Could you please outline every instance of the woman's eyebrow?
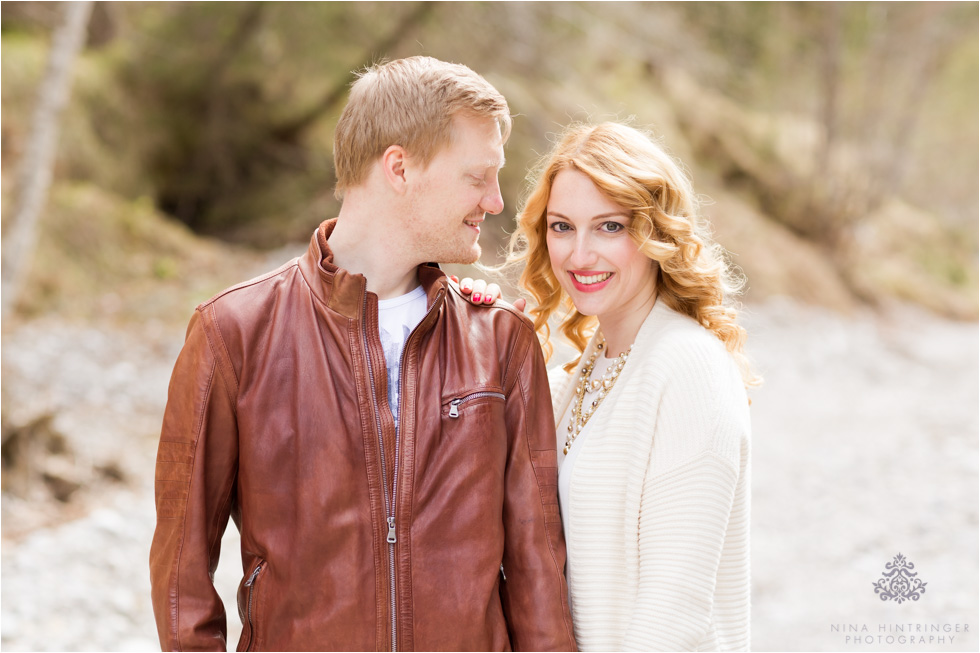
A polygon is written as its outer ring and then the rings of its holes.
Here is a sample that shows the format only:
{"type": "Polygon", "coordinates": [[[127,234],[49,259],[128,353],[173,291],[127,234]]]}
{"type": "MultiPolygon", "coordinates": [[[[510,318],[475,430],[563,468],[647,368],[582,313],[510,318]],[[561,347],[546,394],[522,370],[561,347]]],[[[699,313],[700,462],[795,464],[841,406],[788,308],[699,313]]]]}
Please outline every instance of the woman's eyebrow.
{"type": "MultiPolygon", "coordinates": [[[[613,217],[630,217],[626,213],[619,211],[614,212],[610,212],[599,214],[589,219],[593,221],[613,217]]],[[[567,216],[555,211],[547,211],[546,215],[562,218],[568,220],[567,216]]]]}

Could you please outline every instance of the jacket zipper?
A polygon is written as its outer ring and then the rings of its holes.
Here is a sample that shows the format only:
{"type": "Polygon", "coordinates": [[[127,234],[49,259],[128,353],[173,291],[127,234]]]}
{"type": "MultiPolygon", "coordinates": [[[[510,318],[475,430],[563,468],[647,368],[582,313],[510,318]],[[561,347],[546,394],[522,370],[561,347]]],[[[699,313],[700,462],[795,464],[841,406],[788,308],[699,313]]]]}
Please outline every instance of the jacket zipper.
{"type": "Polygon", "coordinates": [[[263,562],[259,562],[247,580],[245,581],[244,586],[249,588],[248,600],[246,613],[249,630],[249,642],[245,649],[246,651],[251,649],[253,638],[254,640],[254,626],[252,620],[252,609],[254,589],[254,584],[257,577],[263,566],[263,562]]]}
{"type": "MultiPolygon", "coordinates": [[[[392,507],[389,502],[385,454],[385,449],[383,441],[383,431],[376,400],[374,406],[374,413],[378,437],[380,455],[383,499],[388,530],[386,540],[388,544],[391,630],[392,651],[397,651],[396,628],[396,606],[394,544],[396,540],[395,533],[395,522],[392,507]]],[[[374,398],[375,387],[373,370],[368,342],[367,325],[367,315],[368,305],[365,299],[362,326],[362,334],[368,370],[371,394],[374,398]]],[[[395,448],[397,453],[398,445],[398,435],[396,430],[396,439],[395,448]]]]}
{"type": "MultiPolygon", "coordinates": [[[[387,478],[382,428],[377,401],[374,395],[374,377],[368,345],[367,322],[367,310],[368,304],[365,299],[362,326],[362,334],[366,357],[372,397],[375,399],[374,412],[379,444],[382,480],[382,491],[387,525],[388,529],[386,539],[388,545],[391,631],[391,650],[397,653],[397,606],[395,556],[396,533],[395,510],[395,501],[397,486],[400,443],[400,427],[396,427],[392,493],[389,501],[387,486],[387,478]]],[[[403,348],[400,366],[402,377],[400,381],[404,387],[405,357],[408,348],[408,344],[418,325],[407,338],[403,348]]],[[[438,304],[443,292],[441,290],[419,323],[423,322],[438,304]]]]}
{"type": "Polygon", "coordinates": [[[505,400],[505,394],[498,392],[483,391],[470,394],[460,398],[453,399],[450,405],[449,417],[454,418],[459,418],[459,406],[468,401],[484,397],[497,397],[505,400]]]}

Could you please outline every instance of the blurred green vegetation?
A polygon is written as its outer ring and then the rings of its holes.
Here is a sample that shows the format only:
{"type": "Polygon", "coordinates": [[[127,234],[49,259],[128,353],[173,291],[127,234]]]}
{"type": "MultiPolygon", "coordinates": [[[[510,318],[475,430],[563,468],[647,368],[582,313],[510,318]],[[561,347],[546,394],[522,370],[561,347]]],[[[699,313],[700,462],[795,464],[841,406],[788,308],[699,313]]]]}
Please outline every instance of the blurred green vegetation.
{"type": "MultiPolygon", "coordinates": [[[[482,2],[324,3],[97,3],[85,52],[77,63],[71,104],[63,117],[56,180],[49,200],[29,293],[19,309],[27,316],[50,310],[97,313],[101,296],[144,296],[175,291],[194,297],[229,281],[251,255],[239,246],[269,248],[306,239],[318,221],[336,214],[331,136],[354,71],[379,59],[424,54],[469,65],[498,87],[509,100],[516,124],[501,181],[507,208],[484,232],[484,263],[495,263],[510,231],[529,165],[549,148],[549,138],[571,120],[627,119],[654,130],[691,171],[719,240],[749,277],[749,297],[782,294],[843,309],[862,301],[912,300],[961,319],[977,316],[978,112],[978,6],[973,3],[486,3],[482,2]]],[[[59,3],[18,2],[2,4],[3,164],[13,171],[25,146],[32,106],[59,3]]],[[[4,209],[17,191],[15,174],[3,175],[4,209]]]]}

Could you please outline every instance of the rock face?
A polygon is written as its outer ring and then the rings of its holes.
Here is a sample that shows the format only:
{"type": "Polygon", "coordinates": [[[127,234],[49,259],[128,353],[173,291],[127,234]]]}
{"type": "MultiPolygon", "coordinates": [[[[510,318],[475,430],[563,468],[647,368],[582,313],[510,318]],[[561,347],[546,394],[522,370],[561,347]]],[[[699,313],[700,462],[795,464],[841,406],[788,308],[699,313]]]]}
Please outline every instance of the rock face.
{"type": "MultiPolygon", "coordinates": [[[[977,541],[978,325],[945,321],[914,309],[897,309],[883,315],[858,312],[847,318],[778,299],[746,310],[750,351],[767,383],[753,393],[753,647],[757,650],[842,650],[848,625],[866,626],[877,637],[880,624],[969,624],[969,632],[955,633],[951,643],[925,645],[920,649],[977,650],[977,541]],[[872,589],[887,564],[899,552],[912,561],[929,588],[918,601],[882,602],[872,589]]],[[[71,492],[66,504],[40,475],[27,494],[5,489],[3,499],[2,612],[0,631],[3,650],[157,650],[158,644],[150,602],[147,558],[154,525],[153,460],[170,370],[180,345],[180,330],[146,332],[138,336],[44,321],[28,324],[4,337],[4,420],[20,426],[18,437],[27,442],[28,424],[49,441],[64,441],[55,457],[70,461],[80,479],[98,479],[71,492]],[[98,468],[117,465],[124,480],[110,482],[98,468]]],[[[230,618],[229,649],[238,642],[235,591],[242,574],[236,529],[228,529],[215,582],[230,618]]],[[[861,644],[863,650],[894,650],[897,644],[861,644]]]]}

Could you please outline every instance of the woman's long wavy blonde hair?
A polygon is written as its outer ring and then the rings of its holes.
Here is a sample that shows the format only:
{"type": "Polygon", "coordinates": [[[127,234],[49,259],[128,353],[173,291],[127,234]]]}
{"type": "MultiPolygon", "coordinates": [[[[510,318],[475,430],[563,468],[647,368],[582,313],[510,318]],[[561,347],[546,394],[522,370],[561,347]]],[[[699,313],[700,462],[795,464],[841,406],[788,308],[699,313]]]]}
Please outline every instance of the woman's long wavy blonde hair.
{"type": "MultiPolygon", "coordinates": [[[[525,262],[519,284],[531,293],[537,305],[529,311],[548,359],[553,351],[548,320],[560,307],[568,311],[559,329],[581,354],[598,323],[596,317],[579,314],[553,272],[547,247],[547,204],[555,177],[560,171],[571,168],[586,174],[603,193],[632,215],[628,233],[645,255],[658,263],[657,298],[673,309],[694,318],[723,342],[738,364],[745,386],[759,385],[760,379],[753,374],[743,350],[746,332],[737,322],[733,300],[745,281],[728,263],[722,249],[711,240],[707,223],[699,216],[697,199],[688,176],[646,133],[619,123],[607,122],[596,125],[573,125],[567,128],[554,148],[529,177],[533,185],[518,216],[518,227],[509,242],[508,263],[525,262]]],[[[578,363],[578,359],[565,366],[568,371],[578,363]]]]}

